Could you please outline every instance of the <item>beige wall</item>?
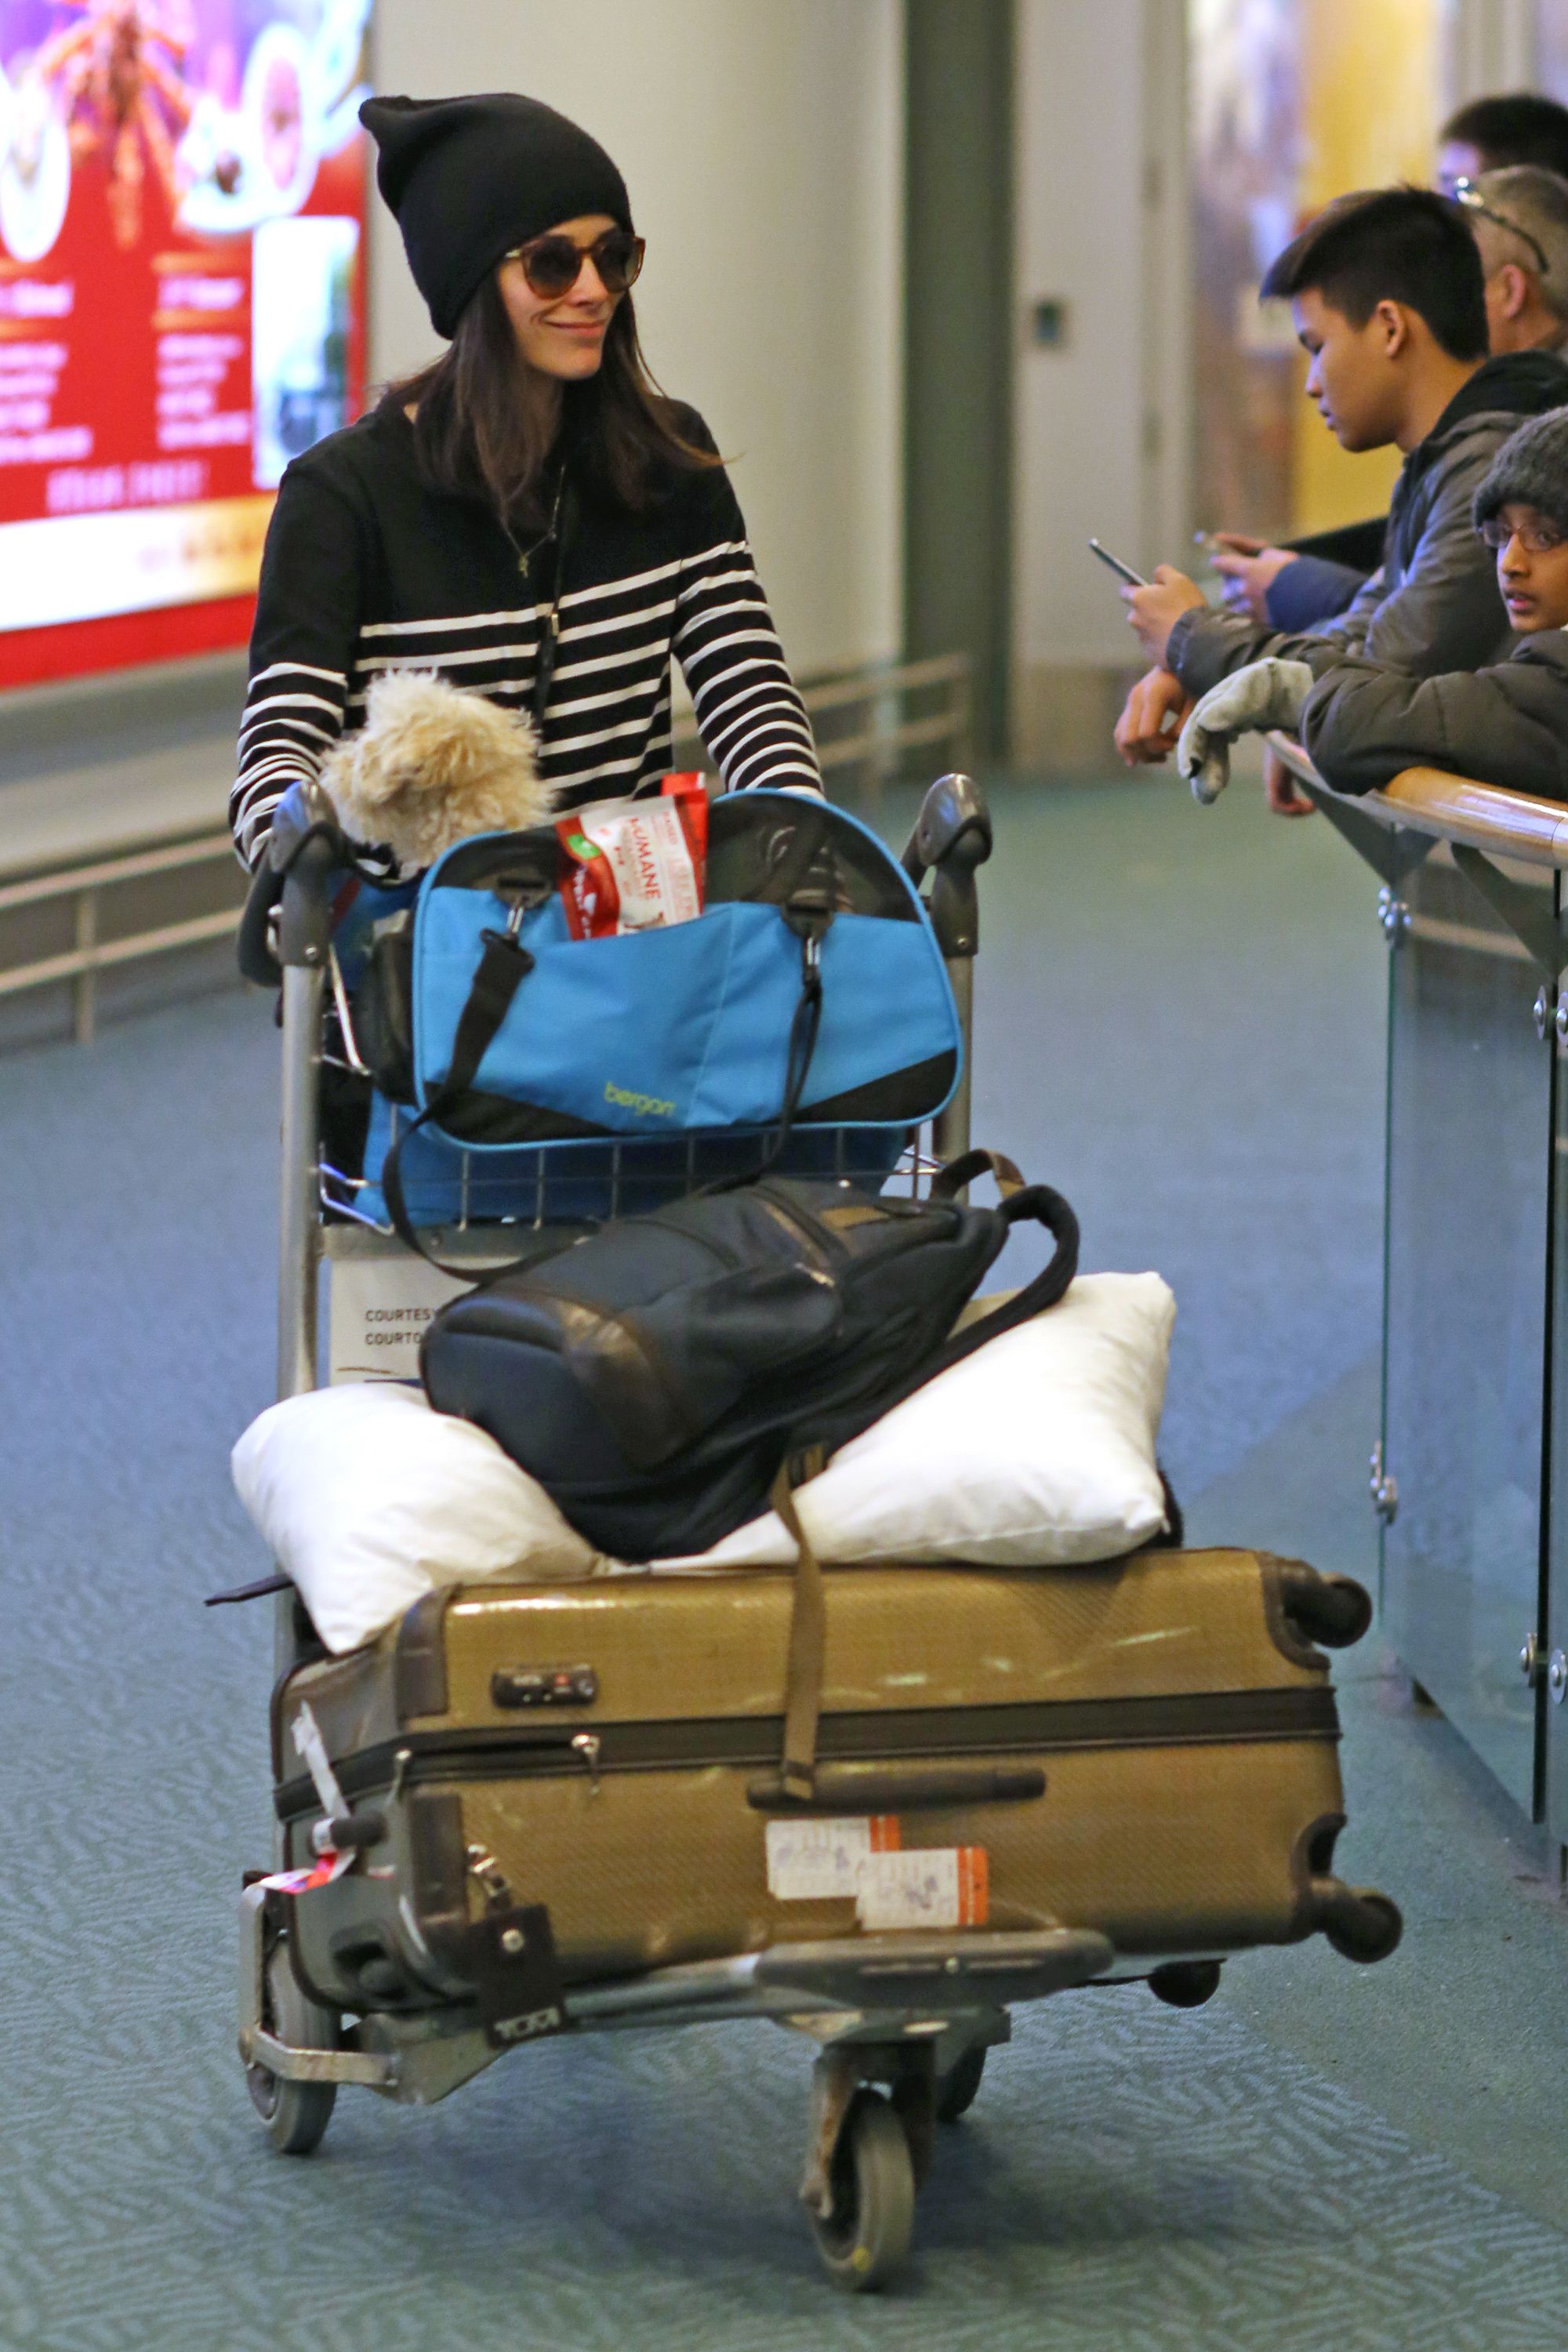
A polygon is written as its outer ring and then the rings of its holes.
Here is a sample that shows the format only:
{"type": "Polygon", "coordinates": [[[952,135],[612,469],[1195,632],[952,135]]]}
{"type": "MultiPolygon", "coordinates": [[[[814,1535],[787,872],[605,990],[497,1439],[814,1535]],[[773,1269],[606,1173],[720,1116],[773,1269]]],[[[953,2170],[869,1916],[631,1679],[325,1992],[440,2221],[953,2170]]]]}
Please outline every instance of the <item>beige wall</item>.
{"type": "MultiPolygon", "coordinates": [[[[899,641],[900,593],[901,6],[895,0],[379,0],[375,52],[377,88],[420,96],[510,87],[553,103],[599,136],[622,168],[650,252],[637,299],[645,348],[666,389],[700,407],[726,453],[789,656],[801,671],[845,666],[893,653],[899,641]]],[[[394,224],[378,202],[373,238],[373,371],[379,378],[412,366],[438,347],[407,273],[394,224]]]]}

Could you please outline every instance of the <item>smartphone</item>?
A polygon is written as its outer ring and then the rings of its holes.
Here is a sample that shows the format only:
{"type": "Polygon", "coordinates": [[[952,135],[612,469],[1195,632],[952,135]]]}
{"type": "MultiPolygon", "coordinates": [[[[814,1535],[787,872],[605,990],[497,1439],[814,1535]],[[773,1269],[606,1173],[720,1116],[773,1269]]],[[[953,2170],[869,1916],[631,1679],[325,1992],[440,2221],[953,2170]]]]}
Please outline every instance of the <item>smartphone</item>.
{"type": "Polygon", "coordinates": [[[1220,534],[1206,530],[1194,532],[1194,544],[1200,549],[1212,560],[1218,554],[1247,557],[1262,553],[1268,541],[1240,534],[1226,534],[1229,544],[1224,543],[1220,534]]]}
{"type": "Polygon", "coordinates": [[[1129,583],[1140,587],[1150,584],[1147,580],[1131,567],[1112,554],[1095,537],[1089,540],[1089,546],[1100,560],[1129,583]]]}

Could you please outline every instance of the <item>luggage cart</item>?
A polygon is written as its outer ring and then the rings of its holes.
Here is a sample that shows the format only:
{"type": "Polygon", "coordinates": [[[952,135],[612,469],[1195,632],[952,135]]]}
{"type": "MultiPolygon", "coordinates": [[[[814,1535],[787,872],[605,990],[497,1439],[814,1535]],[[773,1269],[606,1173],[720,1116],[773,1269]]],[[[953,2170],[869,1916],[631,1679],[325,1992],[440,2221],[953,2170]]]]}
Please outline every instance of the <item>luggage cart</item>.
{"type": "MultiPolygon", "coordinates": [[[[1110,1937],[1090,1928],[1051,1927],[859,1935],[837,1940],[786,1942],[565,1990],[564,2025],[576,2033],[758,2017],[802,2032],[816,2045],[802,2194],[828,2277],[849,2292],[879,2287],[909,2250],[916,2190],[930,2166],[939,2123],[956,2121],[977,2095],[988,2049],[1009,2039],[1011,2007],[1067,1989],[1138,1977],[1174,2006],[1196,2006],[1215,1990],[1223,1951],[1169,1954],[1154,1965],[1120,1959],[1110,1937]]],[[[405,1305],[412,1279],[435,1304],[461,1281],[437,1275],[356,1210],[353,1180],[324,1167],[319,1141],[322,1066],[335,1056],[355,1063],[352,1017],[332,959],[332,896],[346,854],[325,798],[296,786],[274,827],[274,864],[258,877],[241,932],[241,966],[251,979],[280,985],[283,1059],[278,1388],[285,1398],[319,1383],[319,1280],[324,1262],[334,1287],[332,1368],[354,1376],[353,1335],[377,1292],[405,1305]]],[[[400,2103],[427,2104],[445,2096],[500,2054],[481,2031],[473,2000],[350,2013],[324,2003],[298,1975],[289,1948],[289,1906],[251,1871],[242,1896],[239,2050],[256,2111],[278,2150],[306,2154],[322,2138],[340,2087],[355,2084],[400,2103]]],[[[930,1154],[916,1140],[894,1182],[920,1189],[934,1166],[968,1148],[973,963],[978,941],[976,871],[992,852],[991,821],[973,782],[953,774],[931,786],[902,861],[913,881],[929,883],[929,906],[963,1019],[966,1055],[958,1093],[935,1123],[930,1154]]],[[[474,1273],[560,1247],[564,1234],[524,1199],[504,1223],[468,1218],[431,1235],[437,1255],[474,1273]]],[[[1311,1921],[1354,1958],[1377,1958],[1398,1938],[1398,1912],[1322,1876],[1311,1921]]],[[[279,1685],[322,1653],[290,1586],[277,1594],[275,1657],[279,1685]]],[[[340,1853],[358,1836],[353,1807],[326,1805],[321,1824],[340,1853]]],[[[1321,1641],[1352,1640],[1362,1627],[1354,1603],[1336,1626],[1333,1605],[1313,1629],[1321,1641]]],[[[473,1899],[496,1896],[494,1859],[470,1847],[473,1899]]],[[[633,1148],[612,1156],[609,1209],[637,1168],[633,1148]]]]}

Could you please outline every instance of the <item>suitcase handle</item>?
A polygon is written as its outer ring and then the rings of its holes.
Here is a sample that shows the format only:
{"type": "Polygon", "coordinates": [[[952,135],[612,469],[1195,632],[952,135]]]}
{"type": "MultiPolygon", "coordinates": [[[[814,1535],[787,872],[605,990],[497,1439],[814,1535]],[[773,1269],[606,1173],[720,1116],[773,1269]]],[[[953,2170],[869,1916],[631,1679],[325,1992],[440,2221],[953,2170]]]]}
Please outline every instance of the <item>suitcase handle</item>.
{"type": "Polygon", "coordinates": [[[768,1774],[749,1783],[746,1802],[754,1810],[841,1815],[1033,1801],[1044,1795],[1047,1780],[1043,1768],[979,1763],[971,1764],[863,1767],[817,1763],[809,1797],[796,1798],[786,1791],[782,1773],[768,1774]]]}

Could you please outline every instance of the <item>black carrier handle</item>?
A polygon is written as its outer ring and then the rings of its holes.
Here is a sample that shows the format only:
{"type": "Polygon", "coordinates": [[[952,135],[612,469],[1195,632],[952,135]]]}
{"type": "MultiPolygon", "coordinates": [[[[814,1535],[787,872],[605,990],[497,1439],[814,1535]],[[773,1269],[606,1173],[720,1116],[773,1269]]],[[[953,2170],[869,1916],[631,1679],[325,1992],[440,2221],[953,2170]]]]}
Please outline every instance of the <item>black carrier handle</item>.
{"type": "Polygon", "coordinates": [[[979,1804],[1030,1801],[1044,1795],[1047,1779],[1042,1768],[977,1762],[934,1765],[863,1767],[817,1763],[809,1798],[795,1798],[785,1790],[782,1774],[770,1774],[751,1781],[747,1790],[747,1804],[756,1811],[831,1815],[899,1811],[979,1804]]]}

